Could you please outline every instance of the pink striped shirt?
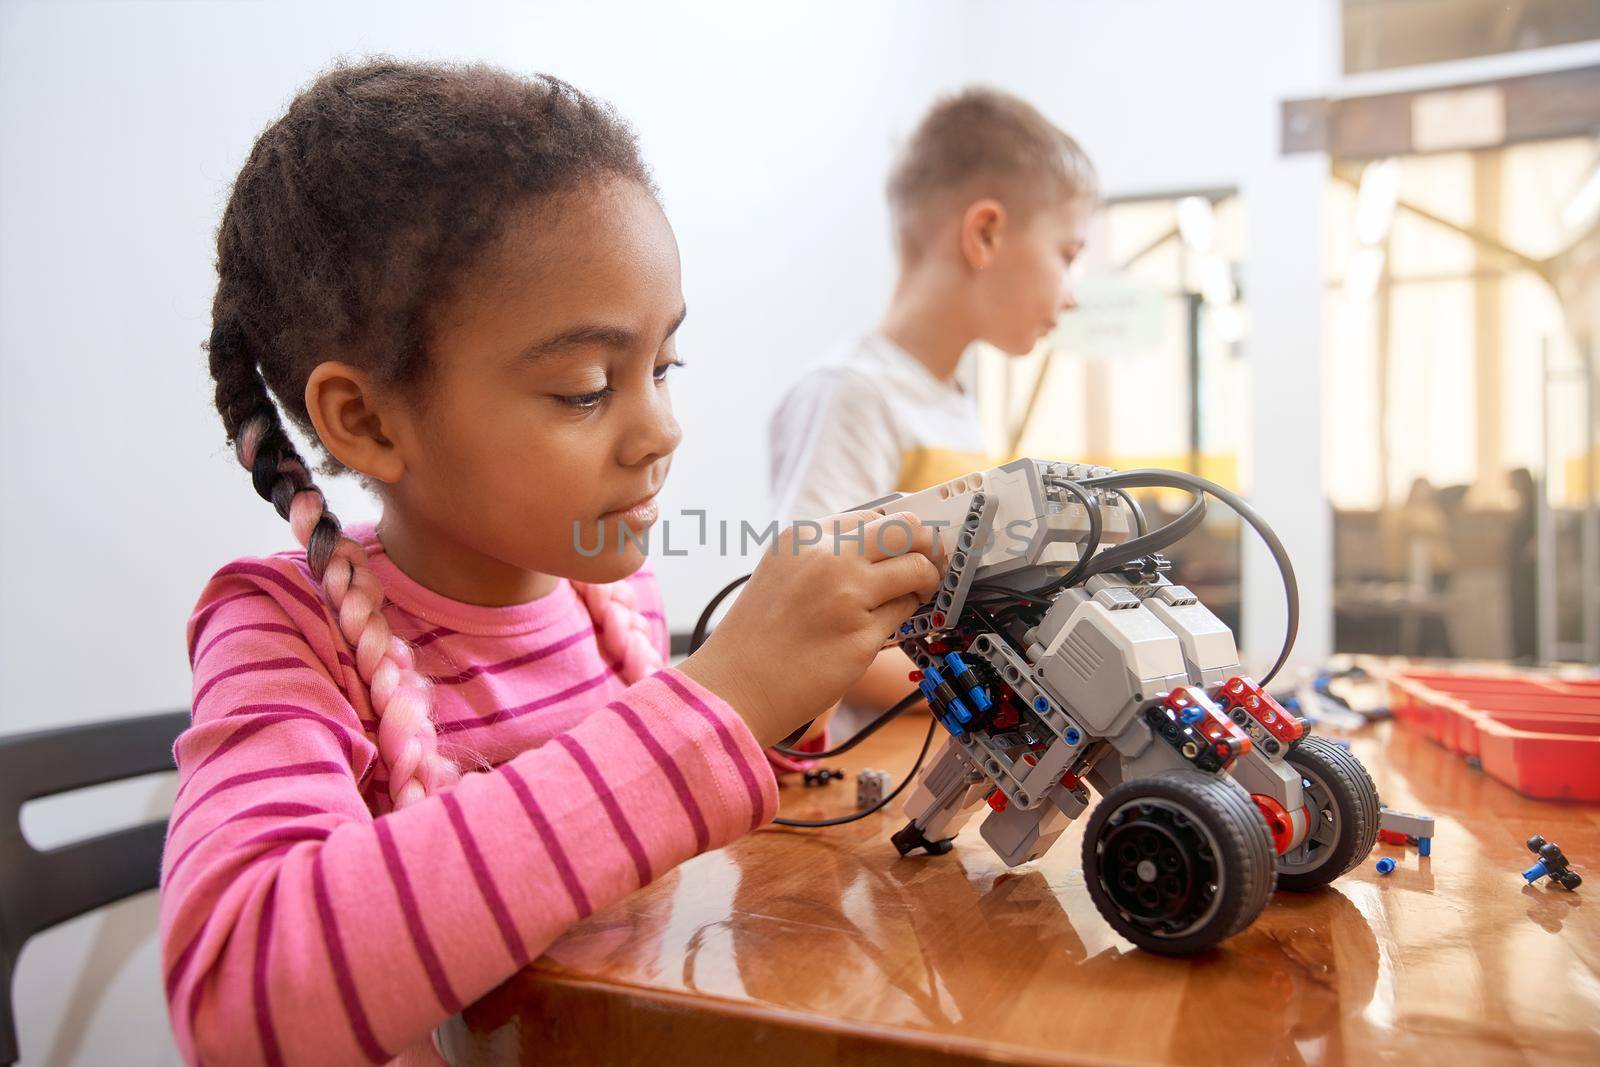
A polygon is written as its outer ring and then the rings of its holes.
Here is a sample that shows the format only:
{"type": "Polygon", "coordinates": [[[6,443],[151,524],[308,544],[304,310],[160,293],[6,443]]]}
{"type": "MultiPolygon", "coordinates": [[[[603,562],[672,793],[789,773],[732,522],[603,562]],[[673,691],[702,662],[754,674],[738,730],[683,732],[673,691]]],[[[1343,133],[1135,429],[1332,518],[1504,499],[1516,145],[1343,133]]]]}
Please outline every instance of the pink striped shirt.
{"type": "MultiPolygon", "coordinates": [[[[174,747],[181,777],[163,860],[161,931],[166,994],[179,1047],[190,1064],[382,1063],[427,1051],[432,1028],[540,954],[568,925],[618,900],[693,855],[719,847],[772,818],[778,805],[775,780],[759,744],[730,707],[673,669],[626,687],[602,656],[588,612],[567,582],[539,601],[500,609],[470,606],[436,595],[398,571],[367,525],[349,532],[368,547],[389,600],[385,618],[416,646],[418,669],[432,677],[441,747],[465,766],[482,767],[449,792],[392,813],[376,743],[376,719],[350,653],[308,573],[303,551],[235,561],[217,572],[198,602],[187,631],[194,674],[193,723],[174,747]]],[[[666,654],[667,635],[657,585],[648,568],[629,578],[666,654]]]]}

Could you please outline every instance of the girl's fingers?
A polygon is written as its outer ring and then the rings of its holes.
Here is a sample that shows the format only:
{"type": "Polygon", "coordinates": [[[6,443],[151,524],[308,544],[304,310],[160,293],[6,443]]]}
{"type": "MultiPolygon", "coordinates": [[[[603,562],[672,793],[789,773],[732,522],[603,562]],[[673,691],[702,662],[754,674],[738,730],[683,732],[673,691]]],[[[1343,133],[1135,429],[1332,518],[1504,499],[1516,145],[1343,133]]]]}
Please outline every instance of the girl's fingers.
{"type": "Polygon", "coordinates": [[[917,596],[919,603],[933,598],[940,584],[941,571],[925,554],[912,553],[888,558],[871,566],[868,575],[868,591],[870,603],[883,604],[907,595],[917,596]]]}
{"type": "Polygon", "coordinates": [[[917,609],[923,602],[923,598],[914,593],[900,596],[883,604],[868,613],[874,632],[880,632],[887,639],[897,636],[900,627],[917,609]]]}
{"type": "Polygon", "coordinates": [[[890,514],[867,523],[863,531],[863,550],[868,560],[874,562],[915,553],[930,557],[934,555],[936,529],[921,523],[917,516],[908,512],[890,514]]]}
{"type": "Polygon", "coordinates": [[[884,519],[876,511],[860,510],[828,516],[817,520],[816,525],[820,527],[821,533],[820,545],[833,550],[835,555],[868,555],[867,548],[871,543],[871,525],[884,519]]]}

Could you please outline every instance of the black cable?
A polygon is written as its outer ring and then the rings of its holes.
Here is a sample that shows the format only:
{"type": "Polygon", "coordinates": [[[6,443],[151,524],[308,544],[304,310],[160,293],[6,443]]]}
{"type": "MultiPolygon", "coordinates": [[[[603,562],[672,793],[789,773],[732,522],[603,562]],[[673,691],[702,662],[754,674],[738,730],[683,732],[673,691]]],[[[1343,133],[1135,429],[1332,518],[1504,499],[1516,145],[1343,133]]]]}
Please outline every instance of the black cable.
{"type": "Polygon", "coordinates": [[[1138,536],[1143,536],[1149,532],[1147,517],[1142,508],[1130,493],[1122,489],[1111,490],[1126,503],[1133,515],[1138,536]]]}
{"type": "Polygon", "coordinates": [[[1287,661],[1297,637],[1299,614],[1299,593],[1292,562],[1282,543],[1265,519],[1237,494],[1205,478],[1180,472],[1149,469],[1138,469],[1090,480],[1085,484],[1108,488],[1146,486],[1175,488],[1211,494],[1228,506],[1253,528],[1267,546],[1279,569],[1287,601],[1287,623],[1284,643],[1276,662],[1259,683],[1264,687],[1269,684],[1287,661]]]}
{"type": "Polygon", "coordinates": [[[1044,479],[1046,484],[1066,490],[1075,496],[1085,508],[1089,524],[1088,538],[1077,562],[1067,574],[1046,586],[1038,595],[1044,596],[1070,586],[1084,577],[1090,561],[1098,550],[1103,532],[1102,521],[1097,504],[1091,499],[1085,487],[1079,483],[1055,476],[1049,476],[1044,479]]]}
{"type": "Polygon", "coordinates": [[[972,587],[971,592],[982,594],[978,596],[969,595],[968,604],[985,604],[1011,600],[1018,600],[1037,606],[1049,607],[1052,601],[1036,594],[1008,588],[1003,586],[975,583],[972,587]]]}
{"type": "Polygon", "coordinates": [[[799,759],[816,760],[832,758],[847,752],[888,723],[923,700],[923,695],[919,690],[912,692],[860,729],[847,740],[834,748],[826,751],[807,751],[788,747],[788,739],[768,747],[784,755],[799,759]]]}
{"type": "Polygon", "coordinates": [[[1087,578],[1118,567],[1171,546],[1189,535],[1202,524],[1206,510],[1204,493],[1196,489],[1189,488],[1194,499],[1189,508],[1172,521],[1147,534],[1133,538],[1105,550],[1096,557],[1085,570],[1083,577],[1087,578]]]}
{"type": "Polygon", "coordinates": [[[781,749],[798,743],[815,722],[815,718],[805,721],[805,723],[770,748],[781,749]]]}
{"type": "Polygon", "coordinates": [[[891,792],[871,807],[849,815],[823,820],[797,820],[778,817],[772,821],[778,825],[803,828],[819,828],[840,825],[860,820],[874,814],[892,802],[915,778],[926,756],[939,721],[930,717],[929,728],[916,760],[899,785],[891,792]]]}
{"type": "Polygon", "coordinates": [[[710,601],[700,616],[692,633],[689,646],[689,653],[693,654],[703,645],[708,636],[711,617],[724,599],[752,577],[753,571],[729,583],[710,601]]]}
{"type": "MultiPolygon", "coordinates": [[[[753,577],[753,572],[732,581],[719,591],[707,605],[698,619],[690,638],[689,654],[693,655],[707,640],[711,617],[725,598],[753,577]]],[[[816,720],[808,721],[782,740],[772,747],[781,749],[785,746],[797,743],[811,727],[816,720]]]]}

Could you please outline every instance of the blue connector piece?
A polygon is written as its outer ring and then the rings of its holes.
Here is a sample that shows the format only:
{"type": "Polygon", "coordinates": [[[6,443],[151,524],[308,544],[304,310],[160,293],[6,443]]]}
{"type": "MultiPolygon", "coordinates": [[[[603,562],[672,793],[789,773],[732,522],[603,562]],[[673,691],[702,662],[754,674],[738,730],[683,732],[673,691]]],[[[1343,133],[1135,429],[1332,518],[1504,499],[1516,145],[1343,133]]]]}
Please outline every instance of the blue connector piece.
{"type": "Polygon", "coordinates": [[[1034,707],[1036,711],[1043,713],[1049,710],[1049,702],[1047,698],[1043,696],[1037,696],[1034,701],[1034,707]]]}
{"type": "Polygon", "coordinates": [[[1522,875],[1527,882],[1532,883],[1545,876],[1550,873],[1548,867],[1542,860],[1523,872],[1522,875]]]}
{"type": "Polygon", "coordinates": [[[966,732],[965,724],[971,721],[971,713],[936,668],[931,665],[924,669],[917,686],[940,719],[953,735],[958,736],[966,732]]]}
{"type": "Polygon", "coordinates": [[[1197,723],[1202,719],[1205,713],[1204,708],[1198,705],[1190,705],[1181,711],[1180,716],[1183,722],[1190,725],[1197,723]]]}
{"type": "Polygon", "coordinates": [[[1384,857],[1376,862],[1376,870],[1381,875],[1386,875],[1395,870],[1397,865],[1395,860],[1389,857],[1384,857]]]}
{"type": "Polygon", "coordinates": [[[992,702],[988,694],[977,681],[976,677],[959,653],[951,652],[944,655],[944,660],[951,673],[951,678],[961,680],[965,688],[965,697],[976,709],[979,715],[991,710],[992,702]]]}
{"type": "Polygon", "coordinates": [[[1418,851],[1420,856],[1425,857],[1431,855],[1431,838],[1427,837],[1418,838],[1418,851]]]}

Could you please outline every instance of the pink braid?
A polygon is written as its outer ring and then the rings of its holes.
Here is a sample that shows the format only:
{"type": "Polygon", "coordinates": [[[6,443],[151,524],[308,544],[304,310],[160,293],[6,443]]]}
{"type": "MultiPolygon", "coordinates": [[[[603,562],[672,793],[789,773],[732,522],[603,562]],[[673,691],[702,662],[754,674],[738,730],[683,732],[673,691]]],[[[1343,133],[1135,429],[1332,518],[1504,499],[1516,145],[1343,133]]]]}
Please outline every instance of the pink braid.
{"type": "Polygon", "coordinates": [[[664,661],[651,635],[649,621],[638,611],[634,589],[625,581],[600,585],[572,583],[575,590],[580,594],[591,616],[600,646],[613,662],[620,664],[619,673],[626,684],[634,684],[664,666],[664,661]]]}
{"type": "MultiPolygon", "coordinates": [[[[353,649],[358,674],[368,687],[372,705],[379,717],[378,748],[388,770],[390,796],[396,810],[454,785],[461,775],[457,767],[439,752],[428,681],[416,670],[410,646],[392,633],[382,613],[384,598],[379,580],[370,568],[365,548],[339,531],[336,521],[300,460],[292,455],[277,462],[278,474],[289,481],[294,491],[286,510],[295,538],[305,547],[313,575],[320,575],[323,592],[340,630],[353,649]],[[331,526],[334,537],[315,536],[331,526]]],[[[243,466],[253,470],[261,440],[270,428],[267,415],[249,418],[236,439],[236,455],[243,466]]]]}

